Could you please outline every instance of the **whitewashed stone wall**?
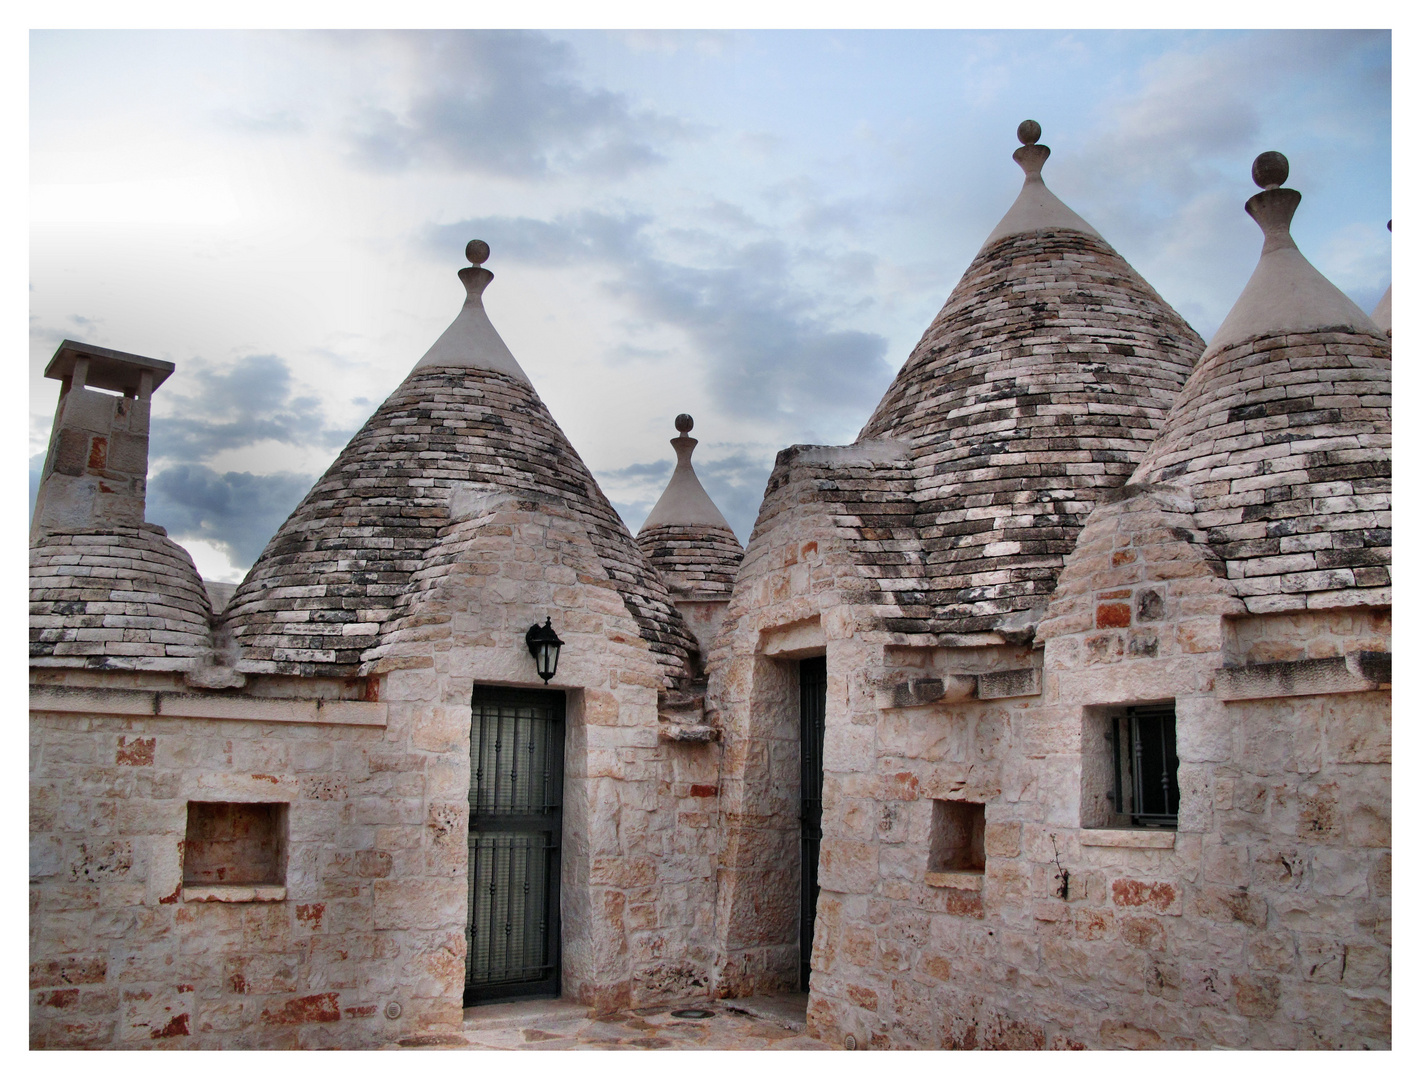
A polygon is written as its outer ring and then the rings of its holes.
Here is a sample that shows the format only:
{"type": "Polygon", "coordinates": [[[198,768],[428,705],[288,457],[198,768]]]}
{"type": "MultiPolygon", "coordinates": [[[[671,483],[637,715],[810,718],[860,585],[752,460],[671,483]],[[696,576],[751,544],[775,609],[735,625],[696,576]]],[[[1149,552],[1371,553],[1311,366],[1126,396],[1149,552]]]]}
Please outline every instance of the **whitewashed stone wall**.
{"type": "MultiPolygon", "coordinates": [[[[565,644],[553,688],[568,692],[562,884],[564,995],[606,1009],[702,997],[709,993],[715,881],[718,746],[660,740],[660,669],[577,522],[541,510],[507,506],[454,527],[421,587],[425,590],[367,680],[255,679],[227,702],[279,695],[299,704],[317,694],[379,698],[384,726],[245,722],[39,711],[32,714],[31,1040],[35,1047],[360,1047],[398,1039],[435,1040],[461,1022],[467,876],[470,698],[475,684],[540,686],[522,638],[528,626],[550,615],[565,644]],[[244,903],[182,902],[181,857],[188,800],[290,802],[286,900],[244,903]],[[402,1006],[397,1021],[386,1017],[389,1002],[402,1006]]],[[[175,677],[50,671],[34,676],[43,685],[78,683],[109,690],[144,687],[191,695],[175,677]]]]}

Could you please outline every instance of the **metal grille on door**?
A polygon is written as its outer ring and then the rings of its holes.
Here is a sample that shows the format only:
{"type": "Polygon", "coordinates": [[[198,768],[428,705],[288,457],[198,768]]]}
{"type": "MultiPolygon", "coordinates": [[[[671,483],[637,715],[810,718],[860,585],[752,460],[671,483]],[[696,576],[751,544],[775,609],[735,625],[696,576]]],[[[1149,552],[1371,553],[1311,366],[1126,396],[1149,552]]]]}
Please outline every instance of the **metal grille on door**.
{"type": "Polygon", "coordinates": [[[473,698],[470,742],[469,917],[466,927],[465,1003],[558,993],[559,965],[558,888],[560,861],[564,696],[557,692],[476,688],[473,698]]]}

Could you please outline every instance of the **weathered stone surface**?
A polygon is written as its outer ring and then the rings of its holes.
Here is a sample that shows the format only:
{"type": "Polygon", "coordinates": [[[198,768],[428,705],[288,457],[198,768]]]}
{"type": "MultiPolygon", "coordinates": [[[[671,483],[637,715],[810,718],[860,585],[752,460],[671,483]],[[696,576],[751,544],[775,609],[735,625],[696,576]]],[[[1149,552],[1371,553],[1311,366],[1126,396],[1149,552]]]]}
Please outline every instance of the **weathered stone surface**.
{"type": "Polygon", "coordinates": [[[118,670],[187,670],[212,650],[209,600],[190,556],[158,527],[146,524],[141,527],[116,526],[85,531],[41,533],[30,549],[30,653],[32,665],[118,670]]]}
{"type": "Polygon", "coordinates": [[[873,559],[903,612],[888,625],[904,632],[991,630],[1008,614],[1028,611],[1045,601],[1086,515],[1100,494],[1120,485],[1145,454],[1204,343],[1100,237],[1066,230],[1007,235],[979,253],[862,431],[860,439],[892,437],[912,441],[913,524],[920,543],[910,561],[873,559]]]}
{"type": "Polygon", "coordinates": [[[1343,607],[1390,604],[1391,343],[1367,331],[1337,330],[1264,335],[1214,351],[1204,358],[1177,400],[1162,434],[1131,479],[1133,483],[1169,483],[1191,494],[1197,521],[1250,611],[1300,610],[1321,605],[1343,607]]]}
{"type": "MultiPolygon", "coordinates": [[[[531,386],[509,375],[481,368],[417,367],[365,424],[268,545],[228,606],[223,623],[243,649],[240,669],[307,675],[355,675],[393,635],[414,631],[424,610],[422,580],[445,572],[461,550],[450,542],[461,522],[472,523],[501,508],[547,506],[565,515],[588,536],[608,582],[658,661],[667,684],[688,677],[687,662],[696,646],[661,581],[531,386]]],[[[517,577],[510,577],[503,587],[517,589],[517,577]]]]}

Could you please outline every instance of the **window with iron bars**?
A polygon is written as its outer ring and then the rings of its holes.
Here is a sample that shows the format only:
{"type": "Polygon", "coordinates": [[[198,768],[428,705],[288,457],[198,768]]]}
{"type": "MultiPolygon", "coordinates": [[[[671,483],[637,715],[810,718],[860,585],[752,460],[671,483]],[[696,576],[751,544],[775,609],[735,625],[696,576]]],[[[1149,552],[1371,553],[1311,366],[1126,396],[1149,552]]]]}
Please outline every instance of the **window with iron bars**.
{"type": "Polygon", "coordinates": [[[1116,814],[1128,814],[1132,825],[1163,828],[1177,828],[1179,795],[1175,713],[1173,704],[1129,707],[1125,715],[1111,719],[1107,732],[1112,748],[1114,785],[1110,797],[1116,814]]]}

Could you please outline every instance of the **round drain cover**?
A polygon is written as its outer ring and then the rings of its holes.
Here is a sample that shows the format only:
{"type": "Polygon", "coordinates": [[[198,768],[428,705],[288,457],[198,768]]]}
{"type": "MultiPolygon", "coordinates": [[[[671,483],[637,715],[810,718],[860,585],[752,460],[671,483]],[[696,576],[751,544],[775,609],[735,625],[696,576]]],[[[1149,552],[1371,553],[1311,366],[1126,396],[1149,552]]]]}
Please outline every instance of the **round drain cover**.
{"type": "Polygon", "coordinates": [[[681,1009],[673,1010],[670,1015],[679,1019],[706,1019],[714,1017],[716,1014],[711,1010],[699,1008],[685,1008],[681,1009]]]}

